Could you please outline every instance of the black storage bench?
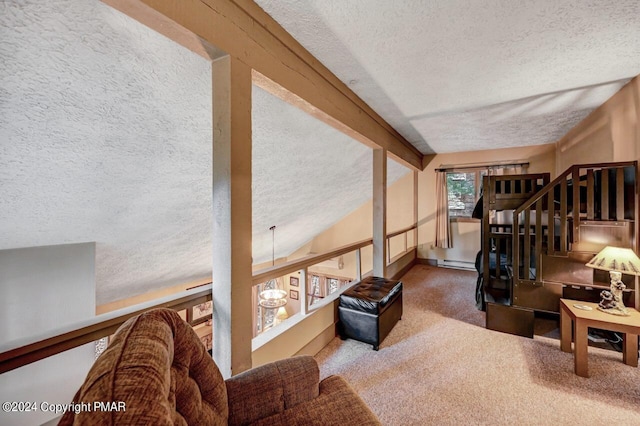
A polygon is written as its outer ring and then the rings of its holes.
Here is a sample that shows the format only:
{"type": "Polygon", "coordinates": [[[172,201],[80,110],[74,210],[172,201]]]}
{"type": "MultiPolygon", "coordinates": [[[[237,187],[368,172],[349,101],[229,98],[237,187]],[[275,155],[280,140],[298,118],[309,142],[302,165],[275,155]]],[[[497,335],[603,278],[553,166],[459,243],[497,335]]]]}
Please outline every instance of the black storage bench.
{"type": "Polygon", "coordinates": [[[377,277],[367,277],[341,295],[338,310],[339,317],[338,330],[342,339],[350,338],[373,345],[373,349],[377,351],[380,344],[401,317],[403,312],[402,291],[402,282],[395,280],[389,280],[377,277]]]}

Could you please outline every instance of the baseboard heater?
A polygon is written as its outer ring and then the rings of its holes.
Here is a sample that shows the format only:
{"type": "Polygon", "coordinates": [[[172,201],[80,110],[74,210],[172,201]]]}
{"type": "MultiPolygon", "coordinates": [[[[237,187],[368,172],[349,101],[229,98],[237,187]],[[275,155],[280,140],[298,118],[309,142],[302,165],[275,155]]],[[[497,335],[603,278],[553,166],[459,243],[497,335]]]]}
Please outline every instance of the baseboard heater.
{"type": "Polygon", "coordinates": [[[455,269],[471,270],[475,270],[475,264],[474,262],[454,260],[450,260],[444,259],[446,260],[437,259],[437,267],[443,267],[455,269]]]}

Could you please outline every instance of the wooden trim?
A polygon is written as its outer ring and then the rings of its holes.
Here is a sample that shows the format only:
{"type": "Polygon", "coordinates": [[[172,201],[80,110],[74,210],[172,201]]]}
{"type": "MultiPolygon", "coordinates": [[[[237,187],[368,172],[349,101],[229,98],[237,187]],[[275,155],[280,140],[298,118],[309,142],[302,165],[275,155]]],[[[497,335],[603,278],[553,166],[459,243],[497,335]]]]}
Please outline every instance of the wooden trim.
{"type": "Polygon", "coordinates": [[[416,258],[416,264],[432,266],[437,266],[437,259],[430,259],[420,258],[416,258]]]}
{"type": "Polygon", "coordinates": [[[567,182],[566,178],[560,181],[560,251],[561,255],[565,255],[567,251],[567,189],[567,182]]]}
{"type": "Polygon", "coordinates": [[[574,166],[572,172],[572,195],[573,199],[572,204],[573,221],[572,244],[579,242],[580,236],[579,237],[580,227],[580,212],[581,208],[580,203],[580,170],[579,166],[574,166]]]}
{"type": "Polygon", "coordinates": [[[570,174],[574,167],[581,169],[602,169],[624,167],[632,166],[636,167],[636,161],[629,161],[627,162],[617,162],[597,163],[577,165],[570,167],[562,173],[561,173],[552,181],[546,184],[543,188],[538,191],[536,196],[532,197],[520,206],[516,211],[517,214],[524,210],[531,207],[535,202],[558,184],[570,174]]]}
{"type": "Polygon", "coordinates": [[[610,220],[609,207],[609,170],[602,170],[601,173],[601,220],[610,220]]]}
{"type": "Polygon", "coordinates": [[[387,155],[386,149],[374,149],[372,152],[372,191],[373,195],[372,200],[372,224],[373,246],[373,272],[374,276],[383,277],[387,277],[386,273],[388,248],[387,227],[387,155]]]}
{"type": "Polygon", "coordinates": [[[481,220],[479,219],[474,218],[470,217],[461,217],[457,216],[459,217],[450,217],[449,220],[452,223],[481,223],[481,220]]]}
{"type": "Polygon", "coordinates": [[[212,243],[212,276],[214,292],[213,297],[214,304],[226,308],[214,310],[213,318],[216,328],[213,338],[213,357],[223,377],[228,378],[252,367],[251,339],[253,335],[252,323],[243,319],[253,311],[251,286],[246,285],[252,280],[252,255],[251,251],[252,235],[252,119],[251,115],[252,95],[252,78],[251,69],[246,63],[232,56],[226,56],[213,62],[211,67],[213,95],[213,139],[212,196],[213,206],[212,213],[213,233],[216,237],[212,243]]]}
{"type": "MultiPolygon", "coordinates": [[[[245,0],[135,0],[125,1],[107,0],[107,3],[133,18],[163,33],[148,15],[161,15],[174,26],[188,32],[245,63],[266,77],[382,148],[387,149],[392,157],[413,170],[422,170],[423,155],[299,43],[272,18],[253,2],[245,0]]],[[[171,34],[165,34],[173,39],[171,34]]]]}
{"type": "Polygon", "coordinates": [[[346,125],[323,111],[315,107],[310,103],[265,76],[254,69],[252,73],[253,84],[285,102],[298,108],[306,113],[350,137],[373,149],[378,148],[375,143],[360,133],[356,132],[346,125]]]}
{"type": "Polygon", "coordinates": [[[406,233],[415,229],[416,229],[416,225],[412,225],[412,226],[407,227],[387,234],[387,239],[406,233]]]}
{"type": "Polygon", "coordinates": [[[594,173],[593,169],[588,169],[587,172],[587,220],[594,220],[595,216],[595,192],[594,173]]]}
{"type": "MultiPolygon", "coordinates": [[[[204,316],[194,320],[186,321],[193,327],[205,323],[208,321],[212,320],[212,314],[210,314],[205,316],[204,316]]],[[[191,309],[187,309],[187,312],[191,311],[189,310],[191,309]]]]}
{"type": "Polygon", "coordinates": [[[616,170],[616,220],[621,221],[625,219],[624,212],[625,214],[625,208],[624,180],[624,171],[621,167],[616,170]]]}
{"type": "Polygon", "coordinates": [[[401,264],[405,262],[409,262],[394,273],[392,275],[390,279],[394,280],[398,280],[408,272],[417,262],[417,252],[415,248],[395,258],[394,258],[389,266],[390,270],[396,269],[393,267],[397,264],[401,264]]]}
{"type": "Polygon", "coordinates": [[[70,325],[27,340],[11,342],[12,346],[4,345],[0,347],[0,374],[23,366],[113,334],[121,325],[129,319],[151,309],[160,308],[167,308],[179,311],[212,300],[212,287],[210,286],[182,292],[168,297],[99,315],[89,320],[78,322],[70,325]]]}
{"type": "MultiPolygon", "coordinates": [[[[461,173],[466,172],[479,171],[492,168],[508,167],[519,166],[529,166],[530,162],[522,160],[523,161],[518,160],[514,161],[509,161],[489,163],[471,163],[455,165],[443,165],[439,168],[434,169],[435,172],[459,172],[461,173]]],[[[498,174],[493,176],[499,176],[498,174]]],[[[504,175],[507,176],[512,176],[510,175],[504,175]]]]}
{"type": "Polygon", "coordinates": [[[265,282],[270,279],[272,279],[304,269],[326,260],[339,256],[372,244],[372,239],[370,238],[358,242],[342,246],[334,250],[323,253],[310,255],[281,264],[277,265],[257,271],[253,274],[252,285],[256,285],[265,282]]]}
{"type": "Polygon", "coordinates": [[[200,37],[170,19],[166,16],[140,1],[120,0],[101,0],[102,2],[127,15],[137,20],[141,23],[195,53],[208,60],[214,60],[226,55],[226,53],[200,37]]]}

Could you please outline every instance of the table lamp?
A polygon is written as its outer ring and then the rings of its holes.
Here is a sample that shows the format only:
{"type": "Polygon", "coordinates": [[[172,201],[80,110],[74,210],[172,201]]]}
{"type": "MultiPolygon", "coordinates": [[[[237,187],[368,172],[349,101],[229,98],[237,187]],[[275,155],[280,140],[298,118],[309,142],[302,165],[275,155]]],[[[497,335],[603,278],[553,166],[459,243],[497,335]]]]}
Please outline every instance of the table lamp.
{"type": "Polygon", "coordinates": [[[624,305],[622,297],[623,291],[626,287],[621,280],[622,273],[638,276],[640,276],[640,260],[636,254],[631,249],[606,246],[590,261],[585,265],[588,267],[601,270],[609,271],[610,275],[610,290],[603,290],[600,294],[601,300],[597,308],[604,312],[616,315],[629,316],[628,310],[624,305]]]}

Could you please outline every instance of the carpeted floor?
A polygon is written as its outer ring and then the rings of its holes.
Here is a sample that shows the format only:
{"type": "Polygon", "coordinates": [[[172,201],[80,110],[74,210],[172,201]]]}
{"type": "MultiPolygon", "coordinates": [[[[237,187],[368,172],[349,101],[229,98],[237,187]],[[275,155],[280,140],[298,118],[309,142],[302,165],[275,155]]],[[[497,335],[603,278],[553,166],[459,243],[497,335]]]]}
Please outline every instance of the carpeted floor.
{"type": "Polygon", "coordinates": [[[375,353],[370,346],[356,341],[335,339],[317,355],[322,378],[335,373],[345,377],[385,425],[419,425],[434,424],[457,425],[578,425],[591,424],[640,425],[640,370],[623,364],[621,352],[589,347],[589,378],[577,377],[573,371],[573,355],[561,352],[557,331],[530,339],[487,330],[484,326],[484,313],[474,308],[475,273],[417,265],[402,278],[404,285],[404,315],[375,353]]]}

